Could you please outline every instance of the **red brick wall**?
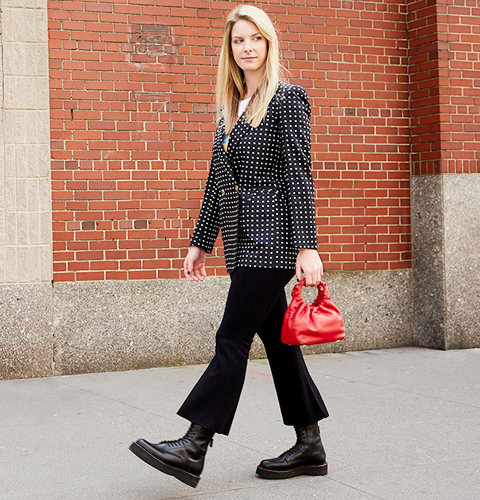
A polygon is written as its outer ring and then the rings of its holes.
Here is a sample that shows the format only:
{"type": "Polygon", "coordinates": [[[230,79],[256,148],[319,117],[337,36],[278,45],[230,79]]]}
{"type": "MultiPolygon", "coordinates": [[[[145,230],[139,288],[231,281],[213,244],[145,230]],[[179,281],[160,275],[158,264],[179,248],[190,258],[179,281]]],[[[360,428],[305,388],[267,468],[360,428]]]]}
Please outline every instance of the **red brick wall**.
{"type": "Polygon", "coordinates": [[[412,141],[412,174],[417,175],[448,173],[472,173],[480,171],[480,6],[477,0],[408,0],[408,23],[411,93],[412,141]]]}
{"type": "MultiPolygon", "coordinates": [[[[49,1],[49,12],[54,256],[54,277],[56,281],[169,278],[180,277],[183,260],[200,206],[214,131],[214,89],[217,55],[224,19],[235,3],[194,0],[107,0],[99,1],[49,1]]],[[[317,199],[318,239],[326,270],[394,269],[411,267],[410,223],[408,70],[405,0],[383,0],[356,2],[329,0],[272,0],[255,2],[265,8],[279,29],[284,63],[290,73],[286,79],[307,89],[312,105],[312,157],[317,199]]],[[[208,262],[209,274],[225,274],[220,240],[208,262]]]]}

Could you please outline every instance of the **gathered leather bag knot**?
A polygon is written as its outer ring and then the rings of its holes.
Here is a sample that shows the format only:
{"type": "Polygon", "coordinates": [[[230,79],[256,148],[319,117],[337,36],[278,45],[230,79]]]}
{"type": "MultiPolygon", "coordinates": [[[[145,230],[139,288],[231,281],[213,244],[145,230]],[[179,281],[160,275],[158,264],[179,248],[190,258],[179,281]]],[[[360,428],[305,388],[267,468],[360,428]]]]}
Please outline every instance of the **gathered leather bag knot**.
{"type": "Polygon", "coordinates": [[[302,288],[305,284],[306,279],[302,279],[292,290],[292,300],[285,313],[282,326],[281,335],[281,339],[282,343],[292,345],[309,345],[333,342],[345,339],[345,329],[342,315],[339,310],[334,304],[326,288],[326,283],[322,282],[318,283],[318,294],[312,305],[305,303],[302,294],[302,288]]]}

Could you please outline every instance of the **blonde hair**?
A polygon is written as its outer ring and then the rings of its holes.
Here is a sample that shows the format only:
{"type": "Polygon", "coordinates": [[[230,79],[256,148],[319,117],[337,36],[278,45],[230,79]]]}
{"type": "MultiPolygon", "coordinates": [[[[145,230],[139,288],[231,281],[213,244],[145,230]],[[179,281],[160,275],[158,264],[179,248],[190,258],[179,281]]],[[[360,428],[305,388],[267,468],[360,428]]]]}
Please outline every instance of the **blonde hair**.
{"type": "Polygon", "coordinates": [[[219,118],[225,117],[225,133],[229,134],[236,122],[239,103],[244,93],[244,76],[243,71],[235,62],[231,47],[231,33],[234,24],[240,20],[246,20],[255,24],[267,42],[267,56],[265,66],[265,71],[254,94],[246,110],[246,120],[253,128],[257,128],[267,113],[268,106],[276,91],[279,82],[280,72],[279,47],[275,27],[266,13],[258,8],[248,5],[241,5],[232,11],[227,19],[220,55],[216,91],[217,114],[219,118]]]}

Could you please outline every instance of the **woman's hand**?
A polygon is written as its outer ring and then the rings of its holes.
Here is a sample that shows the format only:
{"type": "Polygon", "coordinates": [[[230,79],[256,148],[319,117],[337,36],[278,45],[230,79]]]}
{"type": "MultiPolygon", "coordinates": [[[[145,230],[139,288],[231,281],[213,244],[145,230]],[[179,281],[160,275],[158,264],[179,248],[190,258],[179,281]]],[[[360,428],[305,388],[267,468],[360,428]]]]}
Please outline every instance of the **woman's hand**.
{"type": "Polygon", "coordinates": [[[302,278],[302,270],[306,280],[306,286],[317,286],[321,280],[323,273],[323,264],[316,249],[311,249],[301,248],[297,256],[296,265],[296,277],[299,282],[302,278]]]}
{"type": "Polygon", "coordinates": [[[193,281],[203,281],[203,277],[206,277],[207,275],[205,268],[205,258],[206,252],[201,248],[197,246],[191,246],[187,255],[184,261],[184,273],[188,280],[193,281]]]}

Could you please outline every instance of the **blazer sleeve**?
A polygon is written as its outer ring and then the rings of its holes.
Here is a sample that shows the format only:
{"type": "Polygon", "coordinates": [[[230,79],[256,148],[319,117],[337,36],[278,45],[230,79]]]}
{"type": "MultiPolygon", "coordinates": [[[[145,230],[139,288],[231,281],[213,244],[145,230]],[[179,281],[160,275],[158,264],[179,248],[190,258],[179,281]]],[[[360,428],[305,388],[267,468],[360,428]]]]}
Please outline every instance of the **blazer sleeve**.
{"type": "Polygon", "coordinates": [[[204,249],[207,253],[211,253],[218,235],[220,227],[218,191],[215,180],[214,170],[211,165],[205,188],[204,197],[198,220],[190,243],[191,246],[198,246],[204,249]]]}
{"type": "Polygon", "coordinates": [[[286,91],[280,110],[280,120],[283,139],[284,165],[289,191],[289,212],[291,233],[293,245],[299,248],[317,249],[314,194],[313,178],[311,172],[310,143],[310,120],[311,112],[307,94],[303,88],[298,86],[290,86],[286,91]]]}

